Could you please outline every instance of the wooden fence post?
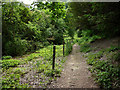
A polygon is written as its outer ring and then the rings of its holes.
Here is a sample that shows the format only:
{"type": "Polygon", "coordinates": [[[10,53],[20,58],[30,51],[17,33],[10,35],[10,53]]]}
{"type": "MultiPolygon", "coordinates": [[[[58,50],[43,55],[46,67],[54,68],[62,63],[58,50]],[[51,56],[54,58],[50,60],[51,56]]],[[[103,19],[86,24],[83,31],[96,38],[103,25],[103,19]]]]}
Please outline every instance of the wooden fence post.
{"type": "Polygon", "coordinates": [[[53,63],[52,68],[54,71],[55,65],[55,52],[56,46],[54,44],[53,49],[53,63]]]}

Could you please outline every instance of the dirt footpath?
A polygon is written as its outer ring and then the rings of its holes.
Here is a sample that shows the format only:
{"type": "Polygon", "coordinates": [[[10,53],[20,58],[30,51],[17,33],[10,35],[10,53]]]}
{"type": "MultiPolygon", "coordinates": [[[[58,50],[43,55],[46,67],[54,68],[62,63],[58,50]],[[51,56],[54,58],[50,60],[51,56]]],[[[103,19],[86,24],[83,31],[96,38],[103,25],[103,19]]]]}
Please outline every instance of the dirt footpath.
{"type": "Polygon", "coordinates": [[[51,83],[50,88],[99,88],[95,83],[93,79],[92,77],[91,79],[91,74],[88,70],[88,66],[89,67],[86,62],[85,59],[79,51],[79,47],[76,43],[73,47],[72,53],[69,55],[65,63],[64,64],[63,68],[64,66],[64,68],[62,72],[61,77],[51,83]]]}

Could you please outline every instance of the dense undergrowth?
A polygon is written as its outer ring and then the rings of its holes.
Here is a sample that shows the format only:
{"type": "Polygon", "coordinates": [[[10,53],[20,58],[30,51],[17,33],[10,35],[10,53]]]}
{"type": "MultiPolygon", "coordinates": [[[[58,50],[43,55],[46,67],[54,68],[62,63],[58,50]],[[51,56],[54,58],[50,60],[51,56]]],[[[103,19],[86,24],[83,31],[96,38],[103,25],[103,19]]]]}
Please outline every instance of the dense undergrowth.
{"type": "Polygon", "coordinates": [[[120,75],[119,77],[120,71],[120,67],[118,59],[120,57],[119,52],[117,56],[116,50],[117,51],[118,51],[118,47],[115,47],[117,48],[115,51],[115,48],[112,48],[113,47],[105,49],[99,51],[95,53],[88,53],[90,54],[86,55],[87,59],[87,63],[90,65],[92,65],[92,68],[88,69],[93,73],[93,77],[94,76],[96,81],[97,81],[100,86],[100,87],[108,89],[106,88],[119,88],[120,86],[120,75]],[[104,55],[105,56],[107,57],[107,60],[102,59],[104,55]],[[108,54],[111,53],[112,53],[112,55],[108,54]],[[115,52],[116,54],[114,54],[115,52]]]}
{"type": "Polygon", "coordinates": [[[65,58],[61,58],[63,57],[63,45],[56,45],[56,57],[55,70],[52,70],[52,60],[53,50],[53,46],[51,45],[47,47],[39,50],[34,53],[32,53],[27,56],[23,58],[12,59],[10,56],[3,57],[2,64],[3,74],[2,79],[3,77],[2,84],[2,88],[26,88],[31,87],[33,86],[29,83],[32,82],[28,80],[27,79],[28,83],[21,83],[24,82],[20,80],[23,79],[21,78],[26,79],[25,76],[28,75],[28,78],[32,78],[29,76],[29,72],[31,71],[34,71],[34,73],[33,77],[37,76],[38,73],[40,77],[36,78],[41,80],[37,83],[39,87],[44,87],[44,88],[50,83],[53,78],[56,79],[56,77],[59,77],[62,69],[62,63],[66,62],[65,61],[65,58]],[[54,74],[54,77],[51,76],[54,74]],[[60,59],[57,57],[61,57],[60,59]],[[20,67],[21,66],[23,67],[20,67]]]}
{"type": "Polygon", "coordinates": [[[86,57],[87,63],[93,67],[90,67],[89,69],[90,71],[95,79],[95,80],[100,86],[100,87],[105,89],[120,88],[120,75],[119,77],[120,71],[120,60],[119,62],[120,58],[119,59],[120,55],[120,47],[118,46],[113,46],[106,48],[102,48],[104,49],[96,50],[98,49],[94,47],[92,48],[90,43],[97,39],[99,39],[101,38],[97,36],[93,36],[91,37],[87,36],[87,33],[85,37],[84,36],[78,39],[80,40],[77,40],[79,45],[80,45],[80,51],[84,53],[84,57],[86,57]],[[92,38],[95,37],[94,39],[92,38]]]}

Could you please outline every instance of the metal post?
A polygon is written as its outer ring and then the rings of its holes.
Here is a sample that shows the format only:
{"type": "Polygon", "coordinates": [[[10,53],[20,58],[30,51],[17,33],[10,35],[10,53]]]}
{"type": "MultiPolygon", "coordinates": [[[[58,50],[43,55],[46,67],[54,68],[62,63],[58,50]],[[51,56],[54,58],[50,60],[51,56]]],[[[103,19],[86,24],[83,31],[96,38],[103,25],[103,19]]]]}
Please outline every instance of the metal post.
{"type": "Polygon", "coordinates": [[[56,48],[54,44],[53,49],[53,63],[52,68],[54,71],[55,65],[55,50],[56,48]]]}

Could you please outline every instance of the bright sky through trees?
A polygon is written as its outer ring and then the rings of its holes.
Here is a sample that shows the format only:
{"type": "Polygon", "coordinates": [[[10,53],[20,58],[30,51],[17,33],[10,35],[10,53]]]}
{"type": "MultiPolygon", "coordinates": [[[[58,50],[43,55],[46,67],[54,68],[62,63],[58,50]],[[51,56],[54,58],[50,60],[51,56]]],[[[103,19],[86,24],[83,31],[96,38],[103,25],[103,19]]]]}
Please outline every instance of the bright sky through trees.
{"type": "Polygon", "coordinates": [[[25,4],[29,4],[29,5],[33,3],[33,1],[38,1],[36,0],[17,0],[24,3],[25,4]]]}

